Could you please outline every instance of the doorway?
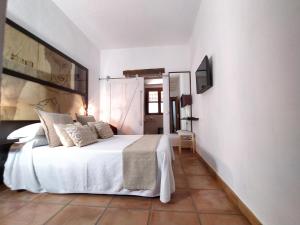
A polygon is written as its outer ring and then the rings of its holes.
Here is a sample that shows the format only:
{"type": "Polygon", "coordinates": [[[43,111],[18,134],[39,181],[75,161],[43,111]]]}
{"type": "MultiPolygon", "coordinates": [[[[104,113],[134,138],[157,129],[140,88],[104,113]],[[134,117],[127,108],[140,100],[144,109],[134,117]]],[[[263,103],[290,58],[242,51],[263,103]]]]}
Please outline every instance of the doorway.
{"type": "Polygon", "coordinates": [[[144,127],[144,134],[162,134],[163,132],[163,82],[162,78],[158,78],[152,79],[153,78],[149,79],[145,79],[144,83],[145,91],[145,101],[144,99],[145,104],[144,127]]]}
{"type": "Polygon", "coordinates": [[[143,134],[144,130],[144,79],[139,77],[135,78],[118,78],[100,79],[100,118],[101,120],[109,123],[114,126],[118,129],[118,134],[131,135],[143,134]]]}

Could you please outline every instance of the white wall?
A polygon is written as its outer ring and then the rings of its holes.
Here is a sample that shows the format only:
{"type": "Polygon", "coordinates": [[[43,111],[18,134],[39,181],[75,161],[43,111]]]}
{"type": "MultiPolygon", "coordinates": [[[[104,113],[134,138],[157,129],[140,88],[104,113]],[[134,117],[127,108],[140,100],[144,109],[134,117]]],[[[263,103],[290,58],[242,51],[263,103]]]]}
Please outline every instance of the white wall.
{"type": "Polygon", "coordinates": [[[193,126],[196,131],[198,150],[238,195],[257,216],[264,225],[292,225],[299,224],[300,218],[300,174],[300,86],[300,0],[294,0],[285,1],[279,0],[248,0],[244,1],[236,0],[223,1],[213,0],[202,0],[191,43],[192,59],[192,75],[195,72],[205,54],[212,58],[213,64],[214,87],[201,95],[195,95],[195,77],[192,76],[193,103],[193,113],[200,118],[199,122],[194,122],[193,126]]]}
{"type": "Polygon", "coordinates": [[[123,76],[123,71],[126,70],[142,69],[157,68],[165,68],[166,72],[186,70],[189,69],[190,63],[190,54],[188,46],[171,46],[151,47],[135,48],[125,49],[103,50],[101,52],[101,76],[104,77],[109,76],[114,77],[118,77],[123,76]]]}
{"type": "Polygon", "coordinates": [[[95,109],[95,115],[98,116],[99,94],[99,84],[98,80],[100,72],[100,55],[99,51],[83,33],[73,24],[51,0],[9,0],[8,3],[7,16],[14,21],[40,38],[80,63],[89,69],[89,102],[95,109]]]}

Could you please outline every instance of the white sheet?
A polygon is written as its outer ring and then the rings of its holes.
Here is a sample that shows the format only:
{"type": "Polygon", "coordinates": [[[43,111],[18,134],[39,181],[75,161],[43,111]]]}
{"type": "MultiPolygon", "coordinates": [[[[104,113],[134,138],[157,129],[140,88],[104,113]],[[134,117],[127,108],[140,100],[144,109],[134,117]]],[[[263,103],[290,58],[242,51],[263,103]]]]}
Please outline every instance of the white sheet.
{"type": "Polygon", "coordinates": [[[99,142],[91,145],[80,148],[76,147],[61,147],[52,148],[45,146],[32,149],[32,142],[29,142],[20,148],[20,145],[14,145],[9,152],[8,158],[5,164],[4,179],[4,183],[13,190],[25,189],[37,193],[41,192],[58,193],[83,193],[104,194],[135,195],[149,197],[160,196],[160,201],[166,203],[170,201],[171,193],[175,192],[175,185],[171,162],[174,155],[167,135],[163,135],[157,149],[158,172],[157,179],[157,186],[154,191],[147,190],[131,191],[123,188],[122,153],[125,147],[141,137],[141,135],[117,135],[108,139],[99,139],[99,142]]]}

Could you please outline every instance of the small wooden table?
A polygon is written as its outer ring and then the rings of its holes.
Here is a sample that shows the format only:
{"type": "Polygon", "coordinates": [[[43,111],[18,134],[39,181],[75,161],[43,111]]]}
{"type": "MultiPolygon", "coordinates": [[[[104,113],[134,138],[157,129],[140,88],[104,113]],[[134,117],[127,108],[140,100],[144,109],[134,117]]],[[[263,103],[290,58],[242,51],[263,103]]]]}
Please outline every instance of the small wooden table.
{"type": "Polygon", "coordinates": [[[188,148],[192,149],[193,153],[197,152],[196,151],[196,150],[195,134],[189,131],[179,130],[177,132],[179,136],[179,151],[180,155],[182,152],[182,148],[188,148]]]}

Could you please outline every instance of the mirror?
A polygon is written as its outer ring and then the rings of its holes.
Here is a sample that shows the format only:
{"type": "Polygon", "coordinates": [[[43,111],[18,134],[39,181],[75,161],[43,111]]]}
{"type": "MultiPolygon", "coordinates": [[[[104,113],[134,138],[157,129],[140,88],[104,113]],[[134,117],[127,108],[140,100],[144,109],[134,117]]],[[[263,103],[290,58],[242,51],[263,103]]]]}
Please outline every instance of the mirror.
{"type": "Polygon", "coordinates": [[[191,92],[191,72],[182,72],[169,72],[169,91],[170,101],[169,99],[170,105],[170,132],[175,133],[179,130],[192,131],[192,124],[190,118],[192,114],[192,108],[191,103],[192,105],[191,92]]]}

